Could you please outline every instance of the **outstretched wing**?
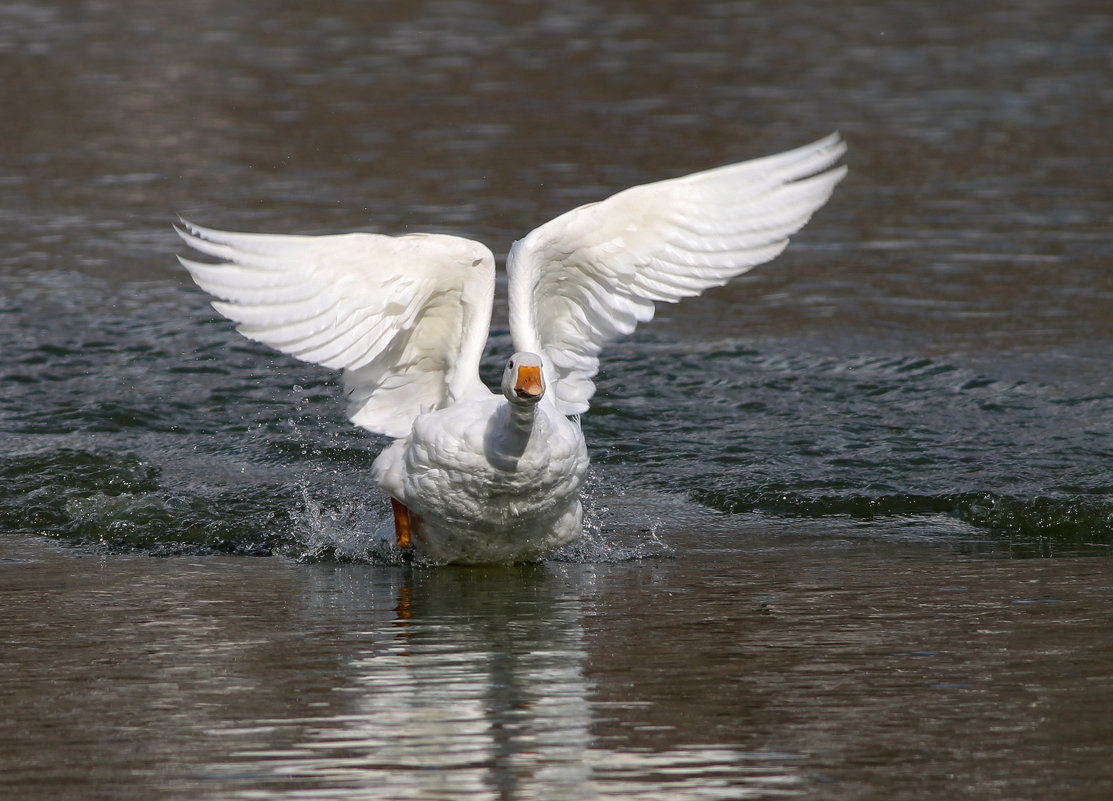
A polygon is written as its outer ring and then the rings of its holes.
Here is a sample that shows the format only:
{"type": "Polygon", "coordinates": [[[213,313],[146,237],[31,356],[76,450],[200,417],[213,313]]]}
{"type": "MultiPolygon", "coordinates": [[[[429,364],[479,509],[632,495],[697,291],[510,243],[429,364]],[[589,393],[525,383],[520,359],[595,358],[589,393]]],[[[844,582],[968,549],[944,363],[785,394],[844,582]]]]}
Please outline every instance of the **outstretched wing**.
{"type": "Polygon", "coordinates": [[[587,411],[602,345],[654,316],[654,303],[697,295],[777,256],[788,244],[787,237],[801,228],[826,201],[847,170],[833,167],[846,148],[837,133],[809,145],[784,153],[625,190],[601,202],[573,209],[536,229],[514,245],[508,258],[510,325],[515,350],[542,354],[550,387],[565,415],[587,411]]]}
{"type": "Polygon", "coordinates": [[[489,328],[494,288],[494,260],[490,251],[479,243],[452,236],[423,234],[394,237],[364,233],[321,236],[303,236],[230,233],[184,223],[178,234],[194,249],[225,262],[209,264],[180,259],[199,287],[216,297],[213,308],[238,324],[240,334],[302,360],[343,371],[343,383],[349,397],[348,417],[357,425],[394,438],[406,435],[418,413],[438,408],[473,393],[489,393],[478,377],[478,367],[489,328]]]}

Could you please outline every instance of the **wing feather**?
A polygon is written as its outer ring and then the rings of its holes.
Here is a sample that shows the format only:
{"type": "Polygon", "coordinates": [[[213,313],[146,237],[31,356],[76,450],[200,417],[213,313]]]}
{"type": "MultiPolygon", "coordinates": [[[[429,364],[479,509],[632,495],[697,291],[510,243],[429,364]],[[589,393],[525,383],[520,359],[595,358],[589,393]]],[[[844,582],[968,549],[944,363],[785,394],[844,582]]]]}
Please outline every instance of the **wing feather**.
{"type": "Polygon", "coordinates": [[[204,228],[184,222],[178,233],[194,250],[224,262],[215,264],[179,259],[198,286],[216,298],[212,305],[222,315],[237,323],[242,335],[305,361],[343,371],[343,382],[349,397],[348,415],[354,422],[374,432],[397,438],[408,433],[417,414],[476,393],[488,394],[477,373],[489,325],[494,288],[494,260],[488,248],[467,239],[441,235],[386,236],[360,233],[316,237],[237,233],[204,228]]]}
{"type": "Polygon", "coordinates": [[[847,168],[834,166],[847,148],[837,133],[814,143],[778,154],[625,190],[601,202],[581,206],[537,228],[513,246],[508,261],[511,333],[516,350],[541,353],[561,411],[575,415],[587,411],[600,351],[607,341],[629,333],[653,316],[655,302],[671,302],[697,295],[781,254],[791,236],[826,202],[847,168]]]}

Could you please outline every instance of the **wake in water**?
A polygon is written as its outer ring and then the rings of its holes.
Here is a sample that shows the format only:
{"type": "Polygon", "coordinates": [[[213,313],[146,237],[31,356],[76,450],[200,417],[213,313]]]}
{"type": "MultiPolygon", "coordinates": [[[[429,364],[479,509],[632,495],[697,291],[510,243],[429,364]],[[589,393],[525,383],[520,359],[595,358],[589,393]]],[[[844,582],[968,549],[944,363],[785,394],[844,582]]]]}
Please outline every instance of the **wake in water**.
{"type": "MultiPolygon", "coordinates": [[[[662,333],[615,346],[614,370],[601,377],[594,412],[586,418],[594,467],[585,490],[587,524],[582,538],[551,558],[576,562],[604,562],[662,556],[696,547],[702,514],[763,524],[773,521],[849,521],[868,536],[911,534],[923,539],[1032,553],[1108,553],[1113,546],[1113,493],[1108,470],[1113,451],[1113,397],[1080,377],[1046,383],[914,356],[851,355],[730,339],[697,345],[662,333]],[[624,385],[653,386],[653,414],[647,414],[646,398],[624,385]]],[[[183,304],[178,289],[155,283],[133,295],[120,311],[88,313],[109,288],[67,275],[36,276],[32,294],[63,304],[65,315],[23,299],[3,352],[12,368],[0,421],[0,530],[114,552],[260,555],[395,562],[387,499],[376,492],[369,471],[381,444],[340,421],[333,385],[296,364],[271,362],[249,348],[226,349],[224,330],[203,316],[184,326],[173,315],[183,304]],[[182,352],[194,352],[194,365],[182,368],[182,352]]],[[[729,533],[731,545],[744,548],[748,534],[741,526],[729,533]]],[[[496,350],[508,346],[506,333],[495,335],[496,350]]]]}

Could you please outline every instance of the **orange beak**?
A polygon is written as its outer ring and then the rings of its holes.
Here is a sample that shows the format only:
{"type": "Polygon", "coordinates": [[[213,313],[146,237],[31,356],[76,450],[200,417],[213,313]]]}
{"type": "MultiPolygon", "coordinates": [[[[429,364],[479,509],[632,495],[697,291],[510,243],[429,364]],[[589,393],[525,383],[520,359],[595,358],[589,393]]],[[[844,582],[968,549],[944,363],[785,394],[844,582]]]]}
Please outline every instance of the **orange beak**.
{"type": "Polygon", "coordinates": [[[518,368],[517,379],[514,388],[514,393],[523,398],[540,397],[543,393],[543,386],[540,367],[532,366],[522,366],[518,368]]]}

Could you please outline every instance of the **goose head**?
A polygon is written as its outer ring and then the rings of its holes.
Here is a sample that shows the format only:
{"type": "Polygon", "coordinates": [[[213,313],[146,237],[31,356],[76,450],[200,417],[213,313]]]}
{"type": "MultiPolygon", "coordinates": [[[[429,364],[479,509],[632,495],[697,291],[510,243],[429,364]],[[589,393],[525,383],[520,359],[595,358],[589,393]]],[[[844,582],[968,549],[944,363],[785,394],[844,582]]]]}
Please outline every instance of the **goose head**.
{"type": "Polygon", "coordinates": [[[541,359],[536,353],[520,352],[515,354],[508,360],[501,383],[502,394],[513,404],[531,405],[540,401],[545,391],[545,387],[541,359]]]}

